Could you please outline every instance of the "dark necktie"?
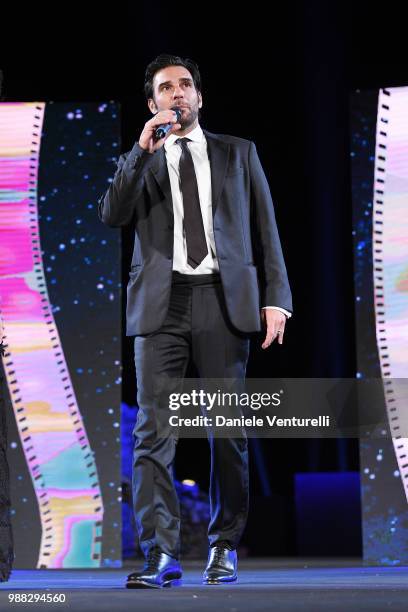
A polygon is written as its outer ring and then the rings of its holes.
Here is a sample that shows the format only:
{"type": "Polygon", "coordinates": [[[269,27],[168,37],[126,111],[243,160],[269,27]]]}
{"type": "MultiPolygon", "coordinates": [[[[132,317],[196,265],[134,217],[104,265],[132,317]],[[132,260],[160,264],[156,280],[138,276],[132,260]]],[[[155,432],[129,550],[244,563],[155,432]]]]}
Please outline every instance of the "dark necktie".
{"type": "Polygon", "coordinates": [[[180,184],[183,199],[184,219],[184,225],[186,237],[188,264],[195,269],[202,261],[208,253],[200,204],[197,181],[192,157],[187,145],[190,139],[186,138],[179,138],[176,142],[181,145],[182,151],[179,164],[180,184]]]}

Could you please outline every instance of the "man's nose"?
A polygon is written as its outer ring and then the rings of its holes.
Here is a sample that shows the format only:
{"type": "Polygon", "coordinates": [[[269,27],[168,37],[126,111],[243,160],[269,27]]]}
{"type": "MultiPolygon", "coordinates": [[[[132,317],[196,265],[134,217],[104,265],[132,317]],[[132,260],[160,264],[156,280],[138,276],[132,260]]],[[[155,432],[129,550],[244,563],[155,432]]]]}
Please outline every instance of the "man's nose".
{"type": "Polygon", "coordinates": [[[174,98],[182,97],[184,96],[184,92],[181,86],[176,86],[174,90],[174,98]]]}

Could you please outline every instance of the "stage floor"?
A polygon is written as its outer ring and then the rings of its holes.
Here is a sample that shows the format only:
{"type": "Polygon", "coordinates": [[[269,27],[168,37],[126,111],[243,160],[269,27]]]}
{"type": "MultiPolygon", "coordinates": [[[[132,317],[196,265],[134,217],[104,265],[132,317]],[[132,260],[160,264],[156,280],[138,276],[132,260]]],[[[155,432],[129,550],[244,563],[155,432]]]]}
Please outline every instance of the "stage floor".
{"type": "Polygon", "coordinates": [[[363,567],[360,560],[311,559],[303,560],[273,559],[247,559],[239,562],[238,582],[227,585],[201,585],[201,576],[205,562],[187,561],[183,563],[183,582],[181,586],[156,590],[152,589],[128,590],[124,588],[126,575],[140,565],[126,562],[123,569],[81,570],[14,570],[8,583],[0,583],[0,610],[28,608],[34,610],[117,611],[121,610],[162,611],[204,611],[255,612],[261,610],[286,611],[301,610],[310,612],[335,610],[340,612],[397,610],[408,611],[408,567],[363,567]],[[23,593],[66,594],[66,603],[14,603],[9,601],[9,596],[23,593]]]}

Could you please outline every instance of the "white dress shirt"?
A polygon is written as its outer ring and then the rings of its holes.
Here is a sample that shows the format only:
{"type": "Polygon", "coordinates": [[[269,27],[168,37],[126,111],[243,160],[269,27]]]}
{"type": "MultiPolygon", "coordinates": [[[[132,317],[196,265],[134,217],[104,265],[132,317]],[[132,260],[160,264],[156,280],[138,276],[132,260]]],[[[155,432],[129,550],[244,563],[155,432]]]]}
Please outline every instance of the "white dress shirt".
{"type": "MultiPolygon", "coordinates": [[[[184,214],[183,201],[180,185],[179,165],[181,154],[181,146],[175,142],[180,136],[172,133],[165,142],[164,145],[172,195],[174,219],[174,237],[173,270],[185,274],[210,274],[219,271],[213,228],[211,181],[211,171],[207,148],[207,142],[201,127],[198,125],[185,136],[192,141],[187,144],[192,157],[197,181],[200,204],[208,252],[205,258],[196,268],[192,268],[187,262],[187,245],[183,221],[184,214]]],[[[282,308],[273,306],[267,306],[263,308],[270,308],[278,310],[290,317],[291,313],[282,308]]]]}

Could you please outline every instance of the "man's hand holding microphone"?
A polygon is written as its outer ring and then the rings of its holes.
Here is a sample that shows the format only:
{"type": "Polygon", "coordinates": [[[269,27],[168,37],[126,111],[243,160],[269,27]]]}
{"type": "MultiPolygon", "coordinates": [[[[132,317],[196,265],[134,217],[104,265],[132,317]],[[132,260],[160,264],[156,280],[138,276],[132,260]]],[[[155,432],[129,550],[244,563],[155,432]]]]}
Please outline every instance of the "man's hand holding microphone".
{"type": "Polygon", "coordinates": [[[161,148],[169,135],[181,129],[181,125],[179,122],[181,115],[180,111],[169,109],[158,112],[151,120],[147,121],[141,134],[139,140],[139,146],[145,150],[152,154],[157,150],[161,148]],[[156,129],[163,126],[164,136],[158,139],[156,137],[156,129]]]}

